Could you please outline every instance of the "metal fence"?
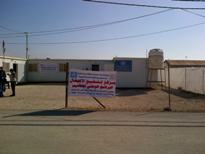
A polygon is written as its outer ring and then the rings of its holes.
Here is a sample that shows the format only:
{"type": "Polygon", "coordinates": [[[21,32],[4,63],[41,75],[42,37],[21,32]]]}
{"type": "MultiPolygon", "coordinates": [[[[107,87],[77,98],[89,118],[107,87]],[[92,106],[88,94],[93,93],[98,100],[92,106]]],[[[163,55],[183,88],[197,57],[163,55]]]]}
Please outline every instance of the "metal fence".
{"type": "MultiPolygon", "coordinates": [[[[170,87],[174,89],[180,89],[191,92],[201,94],[205,94],[205,67],[187,67],[181,68],[181,67],[179,68],[170,68],[170,87]]],[[[165,85],[168,86],[168,70],[166,67],[163,77],[165,80],[165,85]]]]}

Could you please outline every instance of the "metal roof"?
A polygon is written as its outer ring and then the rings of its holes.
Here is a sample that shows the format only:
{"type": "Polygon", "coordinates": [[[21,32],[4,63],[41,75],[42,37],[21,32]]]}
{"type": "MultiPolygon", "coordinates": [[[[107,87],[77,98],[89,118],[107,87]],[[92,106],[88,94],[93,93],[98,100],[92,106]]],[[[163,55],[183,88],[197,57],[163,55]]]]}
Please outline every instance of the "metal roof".
{"type": "Polygon", "coordinates": [[[26,59],[25,58],[13,57],[6,56],[4,57],[5,56],[0,56],[0,59],[6,59],[17,60],[26,61],[26,59]]]}
{"type": "Polygon", "coordinates": [[[67,61],[102,61],[111,62],[112,60],[103,59],[105,60],[101,59],[28,59],[28,61],[46,61],[44,62],[49,61],[47,62],[52,61],[62,61],[60,62],[67,61]]]}
{"type": "Polygon", "coordinates": [[[166,63],[171,67],[205,67],[205,60],[166,60],[165,63],[166,63]]]}

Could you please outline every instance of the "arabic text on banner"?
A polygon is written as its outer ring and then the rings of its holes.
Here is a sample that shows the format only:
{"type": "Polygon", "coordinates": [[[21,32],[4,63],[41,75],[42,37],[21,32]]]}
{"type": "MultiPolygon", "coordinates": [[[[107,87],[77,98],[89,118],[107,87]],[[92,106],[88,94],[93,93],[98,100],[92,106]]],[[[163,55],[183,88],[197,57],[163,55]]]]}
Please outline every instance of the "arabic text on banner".
{"type": "Polygon", "coordinates": [[[105,72],[93,71],[75,70],[70,70],[69,75],[69,95],[74,96],[84,96],[103,97],[108,97],[115,96],[116,84],[116,72],[105,72]]]}

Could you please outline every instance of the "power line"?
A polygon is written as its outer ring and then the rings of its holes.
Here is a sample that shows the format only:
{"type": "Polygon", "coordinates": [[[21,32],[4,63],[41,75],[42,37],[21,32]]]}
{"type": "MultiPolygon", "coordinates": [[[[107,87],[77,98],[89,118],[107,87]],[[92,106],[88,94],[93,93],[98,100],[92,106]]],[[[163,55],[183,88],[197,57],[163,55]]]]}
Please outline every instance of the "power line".
{"type": "Polygon", "coordinates": [[[182,9],[184,11],[195,15],[201,17],[205,18],[205,16],[191,11],[190,10],[186,10],[182,9]]]}
{"type": "Polygon", "coordinates": [[[16,37],[17,36],[18,37],[24,37],[20,35],[24,35],[24,33],[23,32],[19,32],[15,30],[8,28],[4,26],[0,25],[0,28],[11,32],[13,33],[6,33],[0,34],[0,36],[4,36],[5,37],[0,37],[1,38],[7,38],[16,37]],[[15,36],[13,35],[17,35],[15,36]]]}
{"type": "Polygon", "coordinates": [[[6,27],[1,25],[0,24],[0,28],[8,31],[17,33],[17,31],[6,27]]]}
{"type": "Polygon", "coordinates": [[[205,10],[205,8],[201,7],[203,8],[195,7],[197,8],[192,7],[194,8],[180,7],[165,6],[151,5],[140,4],[126,3],[116,2],[112,2],[97,0],[84,0],[82,1],[90,2],[101,3],[106,4],[121,5],[128,6],[143,7],[154,8],[158,8],[162,9],[162,8],[166,9],[164,8],[169,9],[167,8],[172,9],[182,9],[197,10],[205,10]]]}
{"type": "Polygon", "coordinates": [[[21,32],[17,32],[19,33],[0,33],[0,36],[11,36],[9,37],[16,35],[23,35],[25,33],[21,32]]]}
{"type": "Polygon", "coordinates": [[[7,38],[14,38],[25,37],[25,34],[23,33],[19,34],[15,34],[8,36],[1,36],[0,34],[0,38],[4,39],[7,38]]]}
{"type": "MultiPolygon", "coordinates": [[[[106,22],[104,23],[91,25],[85,26],[74,27],[70,28],[56,29],[44,31],[41,31],[29,32],[29,37],[34,36],[40,36],[53,35],[67,33],[80,31],[85,30],[93,29],[97,28],[111,25],[118,24],[125,22],[126,22],[143,18],[156,15],[167,12],[173,9],[167,9],[165,10],[159,11],[148,14],[143,15],[135,17],[123,19],[122,20],[118,20],[110,22],[106,22]]],[[[24,37],[24,33],[15,33],[13,37],[24,37]]],[[[0,34],[0,36],[4,36],[8,38],[12,37],[11,34],[11,33],[7,34],[0,34]]]]}
{"type": "MultiPolygon", "coordinates": [[[[160,31],[153,32],[140,34],[135,35],[131,35],[122,37],[118,37],[105,39],[92,40],[84,41],[79,41],[63,42],[53,42],[41,43],[35,42],[29,44],[38,45],[50,45],[67,44],[77,44],[90,43],[94,43],[110,41],[120,40],[127,39],[143,37],[148,36],[156,35],[164,33],[172,32],[173,31],[177,31],[185,29],[187,29],[203,25],[205,24],[205,22],[201,22],[201,23],[194,24],[178,27],[170,29],[168,29],[160,31]]],[[[13,42],[15,43],[8,43],[6,44],[21,45],[26,43],[17,43],[13,42]]]]}
{"type": "Polygon", "coordinates": [[[190,2],[205,2],[205,0],[171,0],[173,1],[177,1],[190,2]]]}
{"type": "Polygon", "coordinates": [[[81,30],[96,28],[110,25],[117,24],[129,21],[143,18],[159,14],[167,12],[171,10],[172,9],[168,9],[164,10],[152,13],[139,16],[130,18],[122,19],[123,20],[118,20],[110,22],[103,23],[101,24],[97,24],[93,25],[83,26],[71,28],[58,29],[47,31],[31,32],[30,33],[30,34],[37,33],[44,33],[51,32],[60,31],[64,31],[73,32],[81,30]]]}

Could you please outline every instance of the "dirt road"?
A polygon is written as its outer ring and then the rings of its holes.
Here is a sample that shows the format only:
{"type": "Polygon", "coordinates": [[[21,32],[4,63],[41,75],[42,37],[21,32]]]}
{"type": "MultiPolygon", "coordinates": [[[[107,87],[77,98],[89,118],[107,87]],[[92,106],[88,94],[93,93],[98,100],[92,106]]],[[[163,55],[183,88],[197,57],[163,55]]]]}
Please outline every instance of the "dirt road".
{"type": "MultiPolygon", "coordinates": [[[[37,84],[35,85],[23,85],[17,86],[16,92],[18,96],[14,97],[9,97],[11,92],[8,88],[6,92],[4,97],[0,99],[0,110],[25,109],[55,109],[64,108],[65,104],[65,86],[57,84],[52,85],[44,84],[37,84]]],[[[101,103],[106,106],[106,110],[136,111],[163,111],[164,108],[168,106],[168,96],[167,92],[161,90],[141,89],[126,89],[122,90],[117,90],[117,96],[110,98],[99,98],[101,103]]],[[[183,92],[179,92],[171,95],[171,106],[173,111],[205,111],[205,96],[195,95],[183,92]]],[[[69,97],[68,108],[94,109],[103,109],[92,97],[69,97]]]]}

